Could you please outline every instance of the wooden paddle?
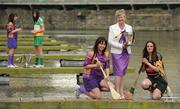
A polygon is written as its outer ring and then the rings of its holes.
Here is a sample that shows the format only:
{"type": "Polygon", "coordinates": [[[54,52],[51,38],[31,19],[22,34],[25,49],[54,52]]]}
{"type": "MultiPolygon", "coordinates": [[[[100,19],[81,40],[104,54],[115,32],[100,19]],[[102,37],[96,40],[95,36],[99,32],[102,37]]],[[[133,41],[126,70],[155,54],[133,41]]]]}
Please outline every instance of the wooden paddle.
{"type": "MultiPolygon", "coordinates": [[[[121,97],[119,93],[114,89],[114,86],[112,82],[108,81],[107,82],[108,85],[113,99],[121,99],[121,97]]],[[[103,69],[102,70],[102,66],[100,66],[101,71],[102,71],[105,78],[107,77],[103,69]]]]}
{"type": "Polygon", "coordinates": [[[125,99],[128,100],[132,100],[133,98],[133,94],[134,96],[135,89],[137,82],[138,81],[142,70],[144,66],[143,64],[142,64],[138,72],[138,75],[133,85],[129,90],[130,91],[125,91],[124,94],[125,99]]]}
{"type": "MultiPolygon", "coordinates": [[[[112,82],[109,81],[111,80],[107,81],[107,83],[108,85],[113,99],[118,100],[116,99],[121,99],[121,97],[119,93],[114,89],[114,86],[112,82]]],[[[100,68],[105,78],[107,77],[106,74],[103,69],[101,65],[100,64],[100,68]]],[[[96,60],[98,61],[97,57],[96,60]]]]}

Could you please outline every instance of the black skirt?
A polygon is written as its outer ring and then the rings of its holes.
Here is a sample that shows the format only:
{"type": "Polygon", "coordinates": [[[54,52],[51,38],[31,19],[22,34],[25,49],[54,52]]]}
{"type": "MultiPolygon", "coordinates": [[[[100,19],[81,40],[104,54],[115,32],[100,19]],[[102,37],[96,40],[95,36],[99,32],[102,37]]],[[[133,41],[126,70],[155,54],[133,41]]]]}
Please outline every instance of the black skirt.
{"type": "Polygon", "coordinates": [[[158,88],[161,92],[162,95],[164,93],[166,89],[168,84],[161,75],[157,74],[159,75],[148,75],[148,77],[147,77],[152,83],[152,89],[154,89],[158,88]]]}

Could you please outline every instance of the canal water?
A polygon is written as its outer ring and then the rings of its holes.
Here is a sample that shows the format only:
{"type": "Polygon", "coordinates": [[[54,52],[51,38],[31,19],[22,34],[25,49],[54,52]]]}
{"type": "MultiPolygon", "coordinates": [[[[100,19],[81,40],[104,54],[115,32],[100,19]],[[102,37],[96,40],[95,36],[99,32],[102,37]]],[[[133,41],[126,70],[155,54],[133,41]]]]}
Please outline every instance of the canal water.
{"type": "MultiPolygon", "coordinates": [[[[180,31],[136,31],[135,41],[135,46],[132,46],[132,51],[131,60],[129,66],[136,69],[136,72],[127,74],[126,77],[125,90],[128,90],[132,86],[137,75],[137,72],[140,66],[142,54],[143,49],[147,40],[154,40],[157,45],[157,50],[162,54],[166,72],[168,77],[169,85],[173,92],[174,96],[180,97],[180,73],[179,75],[180,69],[180,31]]],[[[74,93],[77,81],[76,80],[76,74],[50,74],[50,71],[49,74],[45,74],[19,75],[15,75],[10,78],[10,85],[0,85],[0,98],[13,98],[20,97],[24,98],[41,97],[55,97],[64,98],[68,97],[75,98],[74,93]]],[[[97,37],[99,36],[103,36],[107,38],[108,34],[108,30],[102,30],[94,31],[88,30],[90,31],[50,31],[46,33],[52,37],[54,37],[59,41],[66,41],[73,44],[80,45],[82,49],[77,51],[69,52],[53,52],[53,53],[62,55],[63,54],[85,54],[88,49],[92,48],[97,37]]],[[[147,91],[143,91],[140,86],[140,82],[146,77],[146,73],[142,73],[136,89],[134,95],[136,100],[140,100],[149,99],[149,94],[147,91]]],[[[58,64],[58,60],[50,60],[44,64],[48,65],[48,63],[52,67],[57,67],[57,64],[52,64],[53,62],[58,64]]],[[[103,92],[103,98],[110,98],[110,94],[106,92],[103,92]]],[[[83,94],[82,98],[87,98],[83,94]]]]}

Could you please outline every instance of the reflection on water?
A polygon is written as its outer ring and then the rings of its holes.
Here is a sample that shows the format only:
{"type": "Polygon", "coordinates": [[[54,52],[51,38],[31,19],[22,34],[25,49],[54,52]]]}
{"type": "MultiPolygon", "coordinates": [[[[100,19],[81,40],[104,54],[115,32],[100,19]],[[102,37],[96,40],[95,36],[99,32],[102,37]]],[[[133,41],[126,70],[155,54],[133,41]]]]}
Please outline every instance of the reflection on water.
{"type": "Polygon", "coordinates": [[[20,75],[10,75],[10,81],[9,86],[7,85],[2,85],[0,88],[0,96],[3,97],[40,97],[53,95],[58,94],[56,95],[68,96],[74,96],[73,93],[74,92],[77,81],[76,80],[76,75],[74,74],[36,74],[28,75],[22,74],[20,75]]]}
{"type": "MultiPolygon", "coordinates": [[[[130,64],[129,66],[132,67],[136,68],[136,72],[140,66],[142,54],[142,51],[147,40],[153,40],[155,41],[157,45],[158,51],[162,54],[166,72],[168,76],[169,85],[172,89],[174,93],[174,95],[180,97],[180,83],[179,85],[180,79],[180,74],[178,73],[180,70],[180,58],[179,60],[180,54],[180,31],[167,32],[161,31],[156,32],[152,31],[137,31],[136,34],[135,39],[136,41],[135,46],[132,47],[132,52],[130,64]]],[[[1,86],[0,89],[0,97],[33,97],[50,96],[69,96],[74,97],[74,92],[76,83],[76,79],[75,75],[60,75],[50,74],[48,75],[30,75],[31,78],[11,78],[10,86],[1,86]]],[[[82,47],[82,50],[75,53],[75,54],[79,53],[80,54],[85,53],[87,49],[92,48],[93,45],[97,37],[101,35],[107,37],[108,32],[107,31],[99,32],[98,34],[97,30],[94,34],[91,30],[90,35],[86,32],[85,31],[85,35],[81,33],[77,33],[76,36],[72,35],[67,35],[68,33],[63,37],[63,35],[57,34],[52,34],[59,40],[64,40],[71,43],[79,45],[82,47]],[[79,38],[78,34],[80,34],[79,38]]],[[[143,91],[140,86],[140,81],[141,81],[146,77],[145,73],[143,73],[140,78],[138,85],[135,92],[135,98],[138,99],[146,99],[149,95],[148,91],[143,91]]],[[[126,77],[126,82],[125,87],[127,90],[132,86],[137,73],[133,73],[131,74],[127,74],[126,77]]],[[[49,65],[50,67],[59,66],[59,60],[51,60],[49,65]]]]}

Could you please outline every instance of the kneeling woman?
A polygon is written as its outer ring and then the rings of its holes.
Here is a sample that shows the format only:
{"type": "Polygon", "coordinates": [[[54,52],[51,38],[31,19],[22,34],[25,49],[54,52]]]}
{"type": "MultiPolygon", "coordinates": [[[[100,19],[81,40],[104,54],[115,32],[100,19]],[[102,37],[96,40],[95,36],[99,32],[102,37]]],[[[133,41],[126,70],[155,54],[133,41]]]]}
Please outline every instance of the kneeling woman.
{"type": "MultiPolygon", "coordinates": [[[[109,89],[108,85],[106,81],[110,80],[109,79],[109,73],[110,65],[109,52],[106,50],[107,46],[107,40],[103,37],[98,37],[93,48],[93,50],[88,51],[86,57],[86,59],[84,63],[84,71],[83,76],[84,88],[82,85],[78,90],[79,92],[87,95],[93,99],[101,99],[101,90],[105,90],[108,91],[109,89]],[[100,68],[101,65],[104,70],[105,70],[107,76],[105,79],[102,72],[100,68]]],[[[76,96],[78,95],[79,97],[79,94],[76,94],[76,96]]]]}
{"type": "Polygon", "coordinates": [[[167,83],[164,78],[160,75],[160,69],[156,66],[156,62],[158,61],[157,51],[156,50],[156,46],[154,42],[152,41],[147,41],[147,42],[143,51],[143,56],[142,65],[143,63],[145,67],[144,67],[147,74],[147,78],[143,80],[142,84],[142,88],[145,90],[149,90],[152,96],[153,101],[154,100],[158,100],[161,99],[161,98],[167,87],[167,83]]]}

